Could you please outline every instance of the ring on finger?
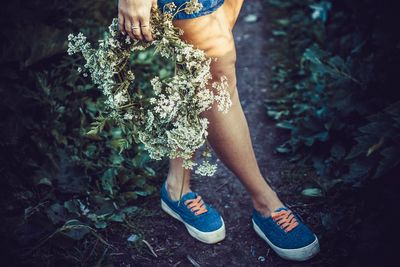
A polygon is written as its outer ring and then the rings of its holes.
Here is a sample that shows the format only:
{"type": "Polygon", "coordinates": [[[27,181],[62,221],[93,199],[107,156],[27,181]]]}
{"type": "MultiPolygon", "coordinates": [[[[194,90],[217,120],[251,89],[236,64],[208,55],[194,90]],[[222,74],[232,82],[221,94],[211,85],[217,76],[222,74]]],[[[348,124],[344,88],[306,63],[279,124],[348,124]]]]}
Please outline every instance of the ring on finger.
{"type": "Polygon", "coordinates": [[[148,27],[150,25],[148,24],[144,25],[139,26],[141,27],[148,27]]]}

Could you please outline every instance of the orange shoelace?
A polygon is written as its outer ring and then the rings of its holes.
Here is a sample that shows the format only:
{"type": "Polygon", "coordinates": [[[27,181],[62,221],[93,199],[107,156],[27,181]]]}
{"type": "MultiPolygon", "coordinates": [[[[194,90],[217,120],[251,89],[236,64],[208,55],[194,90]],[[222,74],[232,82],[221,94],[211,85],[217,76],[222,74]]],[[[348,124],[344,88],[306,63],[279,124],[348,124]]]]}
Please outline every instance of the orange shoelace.
{"type": "Polygon", "coordinates": [[[286,232],[288,232],[292,230],[297,226],[298,226],[298,223],[296,219],[290,210],[282,210],[280,211],[271,213],[271,216],[274,221],[286,232]]]}
{"type": "Polygon", "coordinates": [[[194,215],[199,215],[203,213],[207,212],[207,209],[200,195],[198,195],[196,199],[190,199],[185,201],[184,204],[189,208],[196,214],[194,215]]]}

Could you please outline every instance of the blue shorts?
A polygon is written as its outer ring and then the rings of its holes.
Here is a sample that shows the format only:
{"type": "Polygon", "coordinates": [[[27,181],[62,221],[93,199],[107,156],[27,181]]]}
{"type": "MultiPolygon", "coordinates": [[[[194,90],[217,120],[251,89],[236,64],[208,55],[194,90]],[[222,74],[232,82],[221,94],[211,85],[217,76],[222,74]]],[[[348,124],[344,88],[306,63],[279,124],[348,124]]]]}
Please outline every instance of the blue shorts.
{"type": "MultiPolygon", "coordinates": [[[[214,11],[224,3],[224,0],[199,0],[197,1],[203,5],[203,7],[199,12],[191,14],[187,14],[183,11],[177,13],[173,19],[173,20],[178,19],[186,19],[199,17],[213,12],[214,11]]],[[[164,6],[170,2],[174,2],[177,7],[178,7],[184,3],[190,1],[188,0],[157,0],[157,4],[160,9],[163,10],[164,6]]]]}

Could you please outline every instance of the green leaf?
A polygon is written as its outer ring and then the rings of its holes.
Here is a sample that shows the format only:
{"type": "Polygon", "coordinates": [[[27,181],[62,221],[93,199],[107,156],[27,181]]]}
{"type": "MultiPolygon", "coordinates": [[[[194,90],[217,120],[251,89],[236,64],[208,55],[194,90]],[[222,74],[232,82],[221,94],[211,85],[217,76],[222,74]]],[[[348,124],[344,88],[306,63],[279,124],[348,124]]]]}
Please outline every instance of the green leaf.
{"type": "Polygon", "coordinates": [[[61,229],[62,229],[62,234],[74,240],[82,240],[89,232],[90,234],[90,228],[86,225],[79,221],[74,219],[69,221],[65,223],[61,229]]]}
{"type": "Polygon", "coordinates": [[[45,185],[51,187],[52,185],[52,183],[50,179],[46,177],[42,177],[37,183],[37,185],[45,185]]]}
{"type": "Polygon", "coordinates": [[[119,153],[123,153],[122,152],[130,147],[130,145],[126,138],[119,138],[117,139],[113,139],[110,143],[111,147],[119,151],[119,153]]]}
{"type": "Polygon", "coordinates": [[[150,193],[146,191],[135,191],[137,195],[142,196],[148,196],[150,193]]]}
{"type": "Polygon", "coordinates": [[[278,128],[291,130],[295,129],[295,125],[294,127],[290,122],[286,121],[284,121],[276,123],[276,127],[278,128]]]}
{"type": "Polygon", "coordinates": [[[66,220],[67,215],[66,210],[63,206],[58,203],[54,203],[47,211],[47,215],[48,217],[52,222],[53,224],[57,224],[66,220]]]}
{"type": "Polygon", "coordinates": [[[339,56],[334,56],[328,59],[328,61],[329,63],[339,69],[346,69],[345,63],[343,59],[339,56]]]}
{"type": "Polygon", "coordinates": [[[124,222],[125,218],[125,214],[123,213],[117,213],[119,214],[114,214],[108,218],[109,221],[120,222],[124,222]]]}
{"type": "Polygon", "coordinates": [[[345,159],[348,160],[352,159],[362,154],[367,155],[368,150],[371,146],[379,141],[380,140],[372,136],[366,135],[362,135],[364,136],[359,136],[354,139],[358,142],[357,143],[355,146],[353,146],[351,150],[348,154],[345,159]]]}
{"type": "Polygon", "coordinates": [[[98,136],[99,133],[102,132],[105,126],[106,122],[107,122],[105,118],[101,116],[100,115],[97,119],[96,117],[96,121],[92,122],[90,126],[90,130],[84,134],[89,137],[92,136],[98,136]]]}
{"type": "Polygon", "coordinates": [[[100,179],[103,190],[107,191],[110,195],[113,195],[113,187],[115,182],[115,178],[118,172],[117,173],[117,169],[113,168],[108,168],[103,174],[100,179]]]}
{"type": "Polygon", "coordinates": [[[133,191],[127,191],[129,192],[125,192],[121,193],[121,196],[126,200],[128,200],[137,199],[138,197],[137,193],[133,191]]]}
{"type": "Polygon", "coordinates": [[[286,26],[290,24],[290,20],[288,19],[277,19],[276,21],[279,25],[286,26]]]}
{"type": "Polygon", "coordinates": [[[150,176],[155,176],[156,174],[155,170],[148,166],[145,166],[144,169],[147,175],[150,176]]]}
{"type": "Polygon", "coordinates": [[[391,128],[389,124],[385,122],[381,121],[377,121],[366,124],[358,129],[359,131],[366,134],[370,134],[376,136],[384,136],[387,132],[387,130],[391,128]]]}
{"type": "Polygon", "coordinates": [[[129,242],[135,243],[140,240],[140,236],[136,234],[133,234],[131,235],[127,238],[128,243],[129,242]]]}
{"type": "Polygon", "coordinates": [[[280,111],[268,110],[267,113],[267,115],[275,120],[279,120],[281,117],[289,115],[289,111],[287,110],[280,111]]]}
{"type": "Polygon", "coordinates": [[[126,207],[121,211],[128,215],[131,215],[136,213],[141,210],[136,206],[129,206],[127,207],[126,207]]]}
{"type": "Polygon", "coordinates": [[[245,22],[250,23],[256,22],[258,18],[257,15],[253,14],[249,14],[245,16],[244,19],[245,22]]]}
{"type": "Polygon", "coordinates": [[[306,188],[308,189],[304,189],[301,193],[303,195],[309,197],[319,197],[323,196],[323,194],[321,190],[322,189],[314,188],[306,188]]]}
{"type": "Polygon", "coordinates": [[[275,36],[286,36],[287,34],[285,31],[281,30],[272,30],[272,34],[275,36]]]}
{"type": "Polygon", "coordinates": [[[105,229],[107,226],[107,222],[105,221],[99,221],[95,222],[95,227],[98,229],[105,229]]]}
{"type": "Polygon", "coordinates": [[[167,69],[162,68],[159,72],[159,75],[160,79],[164,79],[169,77],[170,73],[167,69]]]}
{"type": "Polygon", "coordinates": [[[110,158],[110,160],[114,166],[119,166],[124,162],[125,158],[120,154],[112,154],[110,158]]]}
{"type": "Polygon", "coordinates": [[[79,214],[80,210],[79,208],[79,204],[77,200],[76,199],[72,199],[74,200],[71,200],[64,202],[64,207],[69,211],[67,212],[79,214]]]}
{"type": "Polygon", "coordinates": [[[292,150],[286,147],[280,146],[274,149],[276,150],[276,151],[283,154],[290,153],[291,151],[292,150]]]}
{"type": "Polygon", "coordinates": [[[300,138],[304,143],[305,145],[311,147],[314,143],[314,138],[312,137],[300,137],[300,138]]]}

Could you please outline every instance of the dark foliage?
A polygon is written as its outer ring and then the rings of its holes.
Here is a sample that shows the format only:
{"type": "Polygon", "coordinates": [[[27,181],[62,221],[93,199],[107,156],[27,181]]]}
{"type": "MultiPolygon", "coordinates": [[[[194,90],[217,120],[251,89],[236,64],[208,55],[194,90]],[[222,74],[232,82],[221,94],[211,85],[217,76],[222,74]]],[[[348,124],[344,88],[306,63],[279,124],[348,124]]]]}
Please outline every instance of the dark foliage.
{"type": "Polygon", "coordinates": [[[379,178],[400,165],[400,96],[395,85],[400,74],[398,66],[400,62],[399,38],[396,27],[400,21],[387,0],[379,4],[374,1],[323,1],[316,4],[312,1],[293,1],[289,3],[281,1],[270,1],[273,5],[283,8],[288,12],[286,18],[280,18],[276,22],[280,29],[274,32],[274,41],[284,45],[290,51],[277,61],[282,63],[275,67],[272,83],[276,97],[266,103],[268,115],[278,121],[277,127],[290,130],[291,138],[277,148],[277,152],[291,154],[291,161],[311,162],[321,179],[321,185],[326,191],[338,183],[345,183],[360,187],[368,178],[379,178]],[[314,11],[312,19],[310,9],[314,11]]]}
{"type": "MultiPolygon", "coordinates": [[[[272,9],[268,14],[274,17],[273,36],[269,41],[269,49],[275,51],[272,55],[274,67],[271,79],[272,95],[266,103],[267,115],[277,122],[276,126],[290,133],[288,140],[276,148],[277,152],[288,156],[289,160],[298,164],[299,168],[310,168],[318,175],[302,193],[310,199],[308,206],[320,205],[320,209],[312,208],[312,212],[317,212],[321,224],[320,235],[322,247],[320,258],[323,266],[367,266],[388,265],[396,256],[395,248],[399,239],[394,222],[399,220],[397,209],[399,202],[397,175],[400,161],[400,96],[397,92],[397,81],[400,76],[400,38],[397,27],[400,21],[393,4],[389,1],[289,1],[269,0],[272,9]]],[[[292,180],[305,179],[291,176],[292,180]]]]}
{"type": "MultiPolygon", "coordinates": [[[[101,136],[85,135],[94,119],[102,108],[103,100],[99,91],[91,85],[89,79],[83,77],[76,70],[82,59],[67,56],[67,34],[82,31],[94,40],[99,38],[116,14],[117,1],[50,1],[11,1],[2,9],[0,18],[2,27],[0,34],[2,42],[0,49],[1,78],[0,83],[0,107],[2,118],[0,129],[1,163],[1,215],[3,219],[1,230],[1,241],[9,244],[8,249],[1,251],[20,264],[34,266],[60,266],[65,264],[74,265],[101,259],[103,251],[111,246],[102,236],[112,230],[112,226],[122,223],[127,230],[139,234],[139,230],[134,227],[133,216],[145,216],[148,212],[137,206],[142,197],[155,193],[155,185],[151,178],[155,178],[157,170],[162,170],[163,163],[150,165],[150,159],[141,146],[135,146],[121,154],[117,149],[122,130],[106,125],[101,136]],[[80,247],[80,251],[73,250],[74,245],[80,247]]],[[[151,51],[133,56],[136,64],[145,75],[166,70],[150,57],[151,51]]]]}

